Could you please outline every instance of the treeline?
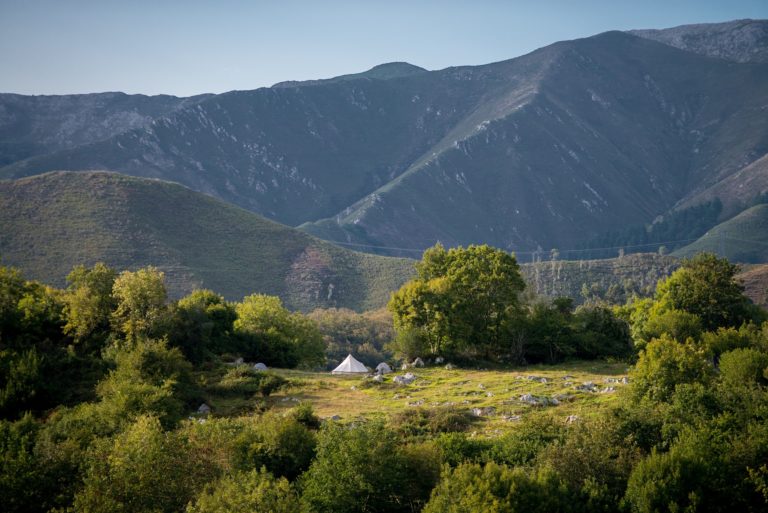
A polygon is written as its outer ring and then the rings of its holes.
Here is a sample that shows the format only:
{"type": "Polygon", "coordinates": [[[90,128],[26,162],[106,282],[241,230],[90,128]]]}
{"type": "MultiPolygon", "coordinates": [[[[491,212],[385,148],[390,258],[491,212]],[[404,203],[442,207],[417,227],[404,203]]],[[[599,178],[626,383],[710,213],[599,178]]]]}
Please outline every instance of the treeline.
{"type": "Polygon", "coordinates": [[[422,261],[417,264],[417,278],[407,283],[393,295],[388,307],[393,314],[396,334],[392,349],[407,358],[440,356],[456,361],[509,363],[518,365],[528,363],[554,363],[569,358],[592,359],[600,357],[626,358],[633,354],[628,322],[617,317],[609,306],[592,304],[574,309],[574,300],[564,297],[548,300],[524,295],[525,284],[514,256],[488,246],[472,246],[447,250],[439,244],[425,251],[422,261]]]}
{"type": "Polygon", "coordinates": [[[573,255],[566,255],[567,258],[580,259],[596,259],[616,257],[621,247],[625,253],[664,251],[670,252],[689,243],[703,235],[711,228],[717,224],[723,208],[719,198],[709,202],[666,214],[662,219],[649,225],[641,224],[627,227],[621,230],[610,232],[594,237],[584,244],[579,246],[579,251],[573,255]]]}
{"type": "Polygon", "coordinates": [[[168,302],[161,287],[162,277],[154,268],[117,274],[102,266],[75,269],[66,290],[58,291],[24,279],[6,268],[0,276],[4,396],[13,398],[0,423],[0,493],[5,511],[144,512],[493,512],[644,512],[669,511],[756,512],[768,510],[768,330],[766,312],[751,304],[734,278],[738,268],[709,254],[693,258],[658,286],[653,297],[619,306],[574,311],[566,298],[545,304],[526,297],[513,256],[483,246],[451,250],[434,247],[420,264],[418,277],[394,295],[389,307],[394,318],[396,351],[417,347],[419,355],[498,362],[531,360],[554,361],[573,355],[624,355],[635,363],[626,392],[611,407],[584,419],[527,418],[506,434],[489,438],[470,435],[473,419],[462,407],[413,408],[391,418],[347,423],[320,420],[306,404],[278,414],[263,403],[255,413],[226,417],[190,415],[201,386],[216,372],[224,372],[218,388],[268,395],[267,381],[279,376],[221,364],[221,354],[273,355],[296,365],[321,365],[323,335],[340,352],[362,339],[386,340],[384,313],[365,315],[342,311],[316,312],[307,317],[285,311],[274,298],[251,296],[231,305],[210,292],[197,292],[177,302],[168,302]]]}

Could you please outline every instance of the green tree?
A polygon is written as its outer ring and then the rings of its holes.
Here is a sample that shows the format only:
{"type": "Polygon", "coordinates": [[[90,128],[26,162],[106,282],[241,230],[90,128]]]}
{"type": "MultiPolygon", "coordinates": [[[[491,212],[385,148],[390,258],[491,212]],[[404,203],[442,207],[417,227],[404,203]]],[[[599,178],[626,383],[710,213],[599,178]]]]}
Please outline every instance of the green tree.
{"type": "Polygon", "coordinates": [[[164,282],[164,274],[154,267],[147,267],[134,272],[124,271],[114,280],[113,293],[117,306],[112,316],[113,325],[117,331],[123,335],[129,344],[134,344],[141,338],[149,338],[159,335],[163,325],[167,320],[167,309],[166,305],[167,293],[164,282]]]}
{"type": "Polygon", "coordinates": [[[90,270],[81,265],[74,268],[67,278],[69,284],[64,299],[65,306],[64,311],[66,322],[63,329],[64,333],[72,337],[76,343],[87,345],[89,350],[98,350],[103,346],[110,332],[110,317],[116,306],[116,302],[112,295],[113,286],[117,275],[115,271],[102,263],[97,263],[90,270]]]}
{"type": "Polygon", "coordinates": [[[284,308],[279,298],[258,294],[245,297],[236,307],[237,319],[234,323],[234,329],[244,341],[243,350],[245,357],[260,360],[272,366],[293,368],[297,366],[312,367],[324,363],[324,346],[322,336],[316,326],[311,320],[299,313],[292,313],[284,308]]]}
{"type": "MultiPolygon", "coordinates": [[[[408,512],[427,497],[409,495],[409,491],[423,491],[425,487],[403,487],[404,483],[414,479],[416,469],[410,465],[413,461],[398,447],[396,435],[378,422],[349,427],[330,422],[324,426],[320,434],[316,458],[302,478],[302,499],[311,511],[342,513],[408,512]]],[[[423,474],[431,474],[422,469],[423,474]]]]}
{"type": "Polygon", "coordinates": [[[186,513],[297,513],[300,509],[300,504],[296,493],[289,482],[284,478],[275,479],[264,469],[228,475],[215,482],[208,485],[195,501],[187,506],[186,513]]]}
{"type": "Polygon", "coordinates": [[[423,511],[425,513],[498,513],[535,512],[547,513],[555,511],[573,511],[573,496],[568,492],[567,488],[552,471],[545,469],[530,473],[520,467],[513,468],[491,462],[483,466],[471,463],[463,464],[452,470],[446,470],[440,483],[434,490],[429,501],[423,511]]]}
{"type": "Polygon", "coordinates": [[[670,399],[677,385],[685,383],[708,383],[712,376],[713,369],[704,351],[696,347],[690,342],[680,343],[666,336],[652,340],[640,354],[638,361],[631,374],[633,396],[637,399],[647,398],[653,401],[666,401],[670,399]]]}
{"type": "Polygon", "coordinates": [[[206,483],[217,477],[217,469],[197,464],[197,458],[191,452],[185,439],[173,433],[164,432],[158,420],[150,416],[142,416],[113,439],[96,440],[89,453],[83,487],[75,496],[73,508],[76,512],[98,513],[103,512],[179,512],[189,502],[206,483]]]}
{"type": "Polygon", "coordinates": [[[235,350],[233,338],[234,322],[236,318],[236,314],[234,306],[226,302],[223,297],[209,290],[196,290],[187,296],[179,300],[173,310],[172,328],[169,335],[169,343],[181,349],[187,359],[198,364],[211,354],[220,354],[235,350]]]}
{"type": "Polygon", "coordinates": [[[525,286],[515,257],[505,252],[485,245],[454,248],[447,251],[439,244],[425,251],[421,262],[416,265],[418,277],[405,285],[391,297],[388,307],[393,314],[396,330],[417,329],[423,332],[433,354],[438,354],[444,351],[456,353],[464,351],[489,357],[498,352],[508,335],[508,326],[521,312],[519,297],[525,286]]]}
{"type": "Polygon", "coordinates": [[[740,267],[709,253],[702,253],[689,260],[684,260],[681,268],[657,286],[656,297],[658,311],[681,310],[698,316],[704,329],[711,331],[721,327],[736,327],[756,317],[757,311],[743,292],[743,286],[734,279],[740,267]]]}

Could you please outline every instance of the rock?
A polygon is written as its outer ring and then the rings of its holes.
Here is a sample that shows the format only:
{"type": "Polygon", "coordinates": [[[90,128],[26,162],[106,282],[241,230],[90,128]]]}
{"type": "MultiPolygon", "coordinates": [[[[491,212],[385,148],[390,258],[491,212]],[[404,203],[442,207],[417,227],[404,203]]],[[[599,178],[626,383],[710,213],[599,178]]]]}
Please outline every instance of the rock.
{"type": "Polygon", "coordinates": [[[242,357],[238,357],[234,362],[233,361],[234,365],[240,365],[244,363],[244,359],[242,357]]]}
{"type": "Polygon", "coordinates": [[[352,386],[351,385],[350,390],[355,391],[357,390],[357,387],[356,386],[352,386]]]}
{"type": "Polygon", "coordinates": [[[408,402],[407,405],[408,406],[421,406],[424,404],[424,400],[422,399],[412,402],[408,402]]]}
{"type": "Polygon", "coordinates": [[[607,393],[611,393],[615,392],[615,388],[613,387],[607,387],[604,389],[600,390],[599,394],[600,393],[603,394],[607,393]]]}
{"type": "Polygon", "coordinates": [[[260,363],[256,363],[253,367],[253,370],[258,371],[264,371],[268,370],[268,368],[264,363],[258,362],[260,363]]]}
{"type": "Polygon", "coordinates": [[[575,389],[581,391],[594,392],[598,391],[596,385],[592,382],[584,382],[583,384],[579,385],[576,386],[575,389]]]}
{"type": "Polygon", "coordinates": [[[559,405],[560,403],[557,399],[540,396],[535,396],[531,394],[525,394],[520,396],[519,400],[524,403],[534,406],[540,406],[559,405]]]}
{"type": "Polygon", "coordinates": [[[629,384],[630,381],[628,377],[627,378],[626,376],[622,378],[618,381],[622,384],[629,384]]]}
{"type": "Polygon", "coordinates": [[[412,367],[424,367],[425,365],[423,360],[419,357],[417,357],[411,364],[412,367]]]}
{"type": "Polygon", "coordinates": [[[473,408],[471,411],[474,416],[479,417],[487,416],[491,416],[495,414],[495,408],[493,407],[484,407],[480,408],[473,408]]]}
{"type": "Polygon", "coordinates": [[[445,367],[446,370],[452,370],[456,369],[455,365],[448,363],[445,367]]]}
{"type": "Polygon", "coordinates": [[[443,364],[445,360],[444,359],[443,357],[439,356],[435,358],[435,364],[438,365],[443,364]]]}
{"type": "Polygon", "coordinates": [[[484,384],[480,383],[478,386],[481,390],[485,390],[486,386],[485,388],[484,384]]]}
{"type": "Polygon", "coordinates": [[[341,418],[339,415],[335,415],[328,417],[328,420],[334,421],[338,421],[342,419],[341,418]]]}
{"type": "Polygon", "coordinates": [[[492,397],[495,395],[491,392],[487,392],[485,395],[488,397],[492,397]]]}
{"type": "Polygon", "coordinates": [[[204,403],[199,406],[199,407],[197,411],[198,414],[208,415],[211,411],[211,407],[204,403]]]}
{"type": "Polygon", "coordinates": [[[375,382],[380,383],[384,381],[384,378],[382,374],[377,374],[371,379],[375,382]]]}
{"type": "Polygon", "coordinates": [[[393,372],[391,367],[385,362],[382,362],[377,365],[376,370],[377,374],[385,374],[393,372]]]}
{"type": "Polygon", "coordinates": [[[522,417],[519,415],[506,415],[501,417],[504,421],[510,422],[514,422],[522,420],[522,417]]]}
{"type": "Polygon", "coordinates": [[[403,375],[395,376],[393,382],[400,385],[409,385],[417,379],[417,376],[410,372],[403,375]]]}
{"type": "Polygon", "coordinates": [[[525,378],[532,381],[536,381],[542,383],[546,383],[548,382],[547,378],[538,376],[536,376],[530,375],[532,376],[528,376],[525,378]]]}
{"type": "Polygon", "coordinates": [[[566,417],[566,424],[572,424],[580,420],[580,417],[577,415],[568,415],[570,416],[566,417]]]}
{"type": "Polygon", "coordinates": [[[407,370],[409,367],[410,366],[406,363],[403,363],[401,367],[401,370],[407,370]]]}

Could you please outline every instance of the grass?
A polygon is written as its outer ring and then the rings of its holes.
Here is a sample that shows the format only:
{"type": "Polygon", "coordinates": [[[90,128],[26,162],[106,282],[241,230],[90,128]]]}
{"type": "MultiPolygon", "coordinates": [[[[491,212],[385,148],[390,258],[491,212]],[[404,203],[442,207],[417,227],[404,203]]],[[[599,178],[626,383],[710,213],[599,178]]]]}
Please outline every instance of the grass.
{"type": "Polygon", "coordinates": [[[294,229],[268,220],[258,215],[173,183],[100,172],[62,173],[58,172],[12,181],[0,181],[0,264],[18,266],[30,278],[63,287],[65,277],[76,264],[92,265],[100,260],[119,270],[153,265],[165,272],[171,296],[179,297],[198,287],[209,288],[234,301],[254,292],[280,296],[288,308],[306,310],[321,307],[344,307],[361,310],[379,307],[387,301],[390,291],[396,289],[413,274],[413,261],[362,254],[334,246],[294,229]]]}
{"type": "MultiPolygon", "coordinates": [[[[551,366],[537,365],[498,370],[427,368],[411,369],[418,378],[412,385],[402,386],[392,383],[392,377],[403,372],[387,375],[384,383],[378,384],[358,376],[336,376],[326,372],[322,373],[293,370],[275,370],[290,381],[290,385],[262,402],[261,398],[246,394],[239,397],[209,393],[207,399],[217,415],[241,414],[265,406],[278,410],[288,409],[300,403],[309,403],[320,418],[338,415],[343,423],[363,419],[386,418],[411,408],[453,408],[458,411],[469,412],[474,408],[495,408],[494,415],[478,417],[471,428],[476,433],[489,435],[513,429],[530,418],[550,417],[563,422],[571,415],[587,418],[596,415],[615,402],[625,384],[605,382],[626,376],[627,364],[596,361],[574,361],[551,366]],[[532,406],[520,401],[520,397],[525,394],[560,398],[560,405],[532,406]],[[591,381],[601,390],[612,387],[616,390],[611,393],[577,391],[576,386],[591,381]],[[545,383],[528,377],[545,378],[545,383]]],[[[217,369],[207,375],[210,384],[224,376],[225,370],[217,369]]]]}

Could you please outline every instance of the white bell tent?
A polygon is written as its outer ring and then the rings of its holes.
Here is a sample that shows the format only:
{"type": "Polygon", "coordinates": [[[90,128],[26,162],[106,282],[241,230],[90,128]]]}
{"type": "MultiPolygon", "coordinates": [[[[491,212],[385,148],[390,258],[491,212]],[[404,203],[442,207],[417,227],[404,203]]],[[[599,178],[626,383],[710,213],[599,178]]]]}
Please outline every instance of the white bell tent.
{"type": "Polygon", "coordinates": [[[368,369],[362,363],[356,360],[350,353],[345,360],[338,366],[332,371],[332,374],[354,374],[367,373],[368,369]]]}

